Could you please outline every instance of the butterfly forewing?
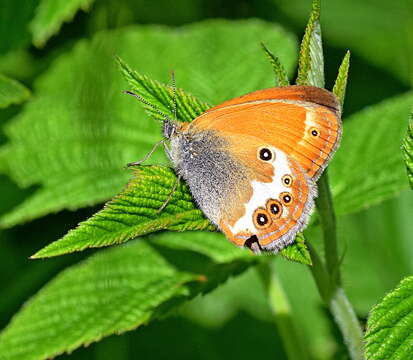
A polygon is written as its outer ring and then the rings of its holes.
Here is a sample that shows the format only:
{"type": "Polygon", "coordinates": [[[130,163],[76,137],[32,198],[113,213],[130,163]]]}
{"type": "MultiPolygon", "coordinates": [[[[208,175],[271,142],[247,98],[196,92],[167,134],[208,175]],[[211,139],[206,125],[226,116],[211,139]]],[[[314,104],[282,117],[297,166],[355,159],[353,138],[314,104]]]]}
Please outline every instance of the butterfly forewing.
{"type": "Polygon", "coordinates": [[[326,90],[313,87],[301,86],[284,87],[262,90],[231,100],[211,109],[196,119],[192,126],[201,130],[206,129],[216,130],[224,136],[232,134],[256,137],[264,142],[269,143],[288,154],[297,161],[310,178],[318,179],[338,145],[341,136],[340,113],[339,105],[334,95],[326,90]]]}

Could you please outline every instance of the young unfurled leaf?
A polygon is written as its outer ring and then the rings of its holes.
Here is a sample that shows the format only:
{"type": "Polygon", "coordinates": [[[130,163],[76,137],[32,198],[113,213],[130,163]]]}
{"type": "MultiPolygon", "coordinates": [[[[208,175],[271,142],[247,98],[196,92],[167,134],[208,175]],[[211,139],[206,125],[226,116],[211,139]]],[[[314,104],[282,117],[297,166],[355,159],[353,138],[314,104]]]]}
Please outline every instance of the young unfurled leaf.
{"type": "Polygon", "coordinates": [[[348,74],[350,62],[350,51],[347,51],[339,68],[337,77],[332,91],[337,97],[340,101],[340,102],[343,107],[345,95],[348,77],[348,74]]]}
{"type": "Polygon", "coordinates": [[[213,243],[218,234],[205,232],[188,232],[180,234],[165,233],[152,240],[137,240],[126,245],[100,251],[85,261],[62,272],[30,299],[0,335],[0,358],[11,360],[33,360],[51,358],[59,354],[72,351],[82,345],[86,345],[110,335],[132,330],[165,315],[174,310],[184,302],[199,294],[210,291],[230,277],[238,274],[257,262],[262,258],[236,248],[226,241],[216,248],[208,246],[208,254],[202,255],[189,251],[177,251],[164,246],[170,238],[187,243],[191,241],[213,243]]]}
{"type": "Polygon", "coordinates": [[[321,87],[324,87],[324,63],[322,46],[321,29],[319,21],[320,15],[320,0],[313,0],[312,5],[312,10],[302,41],[300,51],[298,69],[298,73],[296,83],[299,85],[309,85],[321,87]]]}
{"type": "Polygon", "coordinates": [[[15,80],[0,74],[0,109],[8,107],[9,105],[22,103],[30,97],[30,91],[25,87],[21,84],[15,80]]]}
{"type": "Polygon", "coordinates": [[[133,70],[121,59],[117,58],[118,63],[127,81],[137,95],[142,98],[145,109],[156,119],[163,120],[167,117],[173,120],[175,115],[173,112],[176,100],[176,112],[177,120],[187,122],[191,121],[212,106],[197,99],[196,97],[186,93],[178,87],[175,94],[172,86],[168,86],[150,78],[148,76],[142,75],[133,70]],[[173,95],[176,95],[175,100],[173,95]]]}
{"type": "Polygon", "coordinates": [[[403,143],[402,149],[406,167],[407,169],[407,173],[410,185],[413,189],[413,113],[410,118],[408,126],[408,130],[403,143]]]}
{"type": "Polygon", "coordinates": [[[293,244],[281,250],[280,254],[286,258],[286,259],[307,265],[312,265],[311,255],[305,243],[304,234],[298,233],[293,244]]]}
{"type": "Polygon", "coordinates": [[[262,45],[264,51],[272,66],[275,77],[275,86],[286,86],[290,85],[288,77],[286,72],[281,62],[278,57],[273,54],[265,45],[264,43],[260,44],[262,45]]]}
{"type": "Polygon", "coordinates": [[[94,0],[41,0],[36,10],[35,16],[29,25],[33,38],[33,43],[39,47],[43,46],[51,36],[57,33],[64,22],[71,21],[78,10],[81,9],[85,11],[89,9],[94,0]]]}
{"type": "Polygon", "coordinates": [[[389,360],[410,359],[412,355],[413,343],[412,335],[413,331],[413,275],[401,281],[397,288],[385,296],[381,303],[380,303],[373,308],[370,314],[367,325],[367,331],[365,336],[366,344],[366,354],[368,360],[384,359],[389,360]]]}

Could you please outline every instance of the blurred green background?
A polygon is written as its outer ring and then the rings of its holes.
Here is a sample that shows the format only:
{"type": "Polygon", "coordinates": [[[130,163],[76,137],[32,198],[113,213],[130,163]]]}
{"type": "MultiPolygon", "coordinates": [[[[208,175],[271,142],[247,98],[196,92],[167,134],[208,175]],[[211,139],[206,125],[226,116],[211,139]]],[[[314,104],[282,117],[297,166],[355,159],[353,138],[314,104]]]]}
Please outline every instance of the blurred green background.
{"type": "MultiPolygon", "coordinates": [[[[73,15],[47,43],[35,19],[41,1],[0,0],[0,73],[15,78],[31,89],[38,78],[47,73],[51,64],[73,48],[82,39],[89,39],[102,30],[122,28],[135,24],[177,27],[213,18],[232,19],[257,18],[276,23],[298,40],[302,35],[311,6],[310,1],[300,0],[225,1],[211,0],[158,0],[82,1],[89,4],[87,11],[73,11],[73,15]]],[[[194,359],[261,358],[286,359],[285,353],[270,314],[265,294],[256,272],[253,268],[203,298],[197,298],[181,310],[176,316],[119,336],[114,336],[60,358],[83,359],[194,359]]],[[[351,49],[351,62],[345,109],[346,117],[374,104],[409,91],[413,83],[413,7],[409,1],[359,0],[331,0],[322,2],[322,18],[326,75],[326,87],[331,89],[341,60],[346,50],[351,49]]],[[[338,218],[339,241],[345,254],[343,266],[344,286],[361,320],[365,321],[370,308],[376,303],[405,276],[413,273],[413,221],[413,197],[406,185],[406,190],[372,208],[338,218]]],[[[0,232],[0,328],[4,327],[27,299],[62,269],[89,255],[92,251],[40,261],[31,261],[28,257],[47,244],[60,237],[102,207],[98,205],[74,211],[64,210],[0,232]]],[[[306,340],[309,354],[315,359],[344,359],[345,355],[340,347],[341,339],[332,320],[327,316],[308,270],[304,266],[277,259],[276,264],[301,332],[306,340]]],[[[5,214],[36,190],[35,184],[22,190],[9,176],[0,175],[0,214],[5,214]]],[[[12,106],[0,111],[0,125],[6,124],[24,108],[24,104],[12,106]]],[[[318,238],[318,229],[309,229],[309,238],[318,238]]],[[[1,131],[0,144],[7,144],[7,135],[1,131]]],[[[96,73],[96,82],[101,86],[106,86],[96,73]]],[[[136,50],[144,57],[145,47],[136,50]]],[[[64,1],[56,1],[55,6],[64,6],[64,1]]]]}

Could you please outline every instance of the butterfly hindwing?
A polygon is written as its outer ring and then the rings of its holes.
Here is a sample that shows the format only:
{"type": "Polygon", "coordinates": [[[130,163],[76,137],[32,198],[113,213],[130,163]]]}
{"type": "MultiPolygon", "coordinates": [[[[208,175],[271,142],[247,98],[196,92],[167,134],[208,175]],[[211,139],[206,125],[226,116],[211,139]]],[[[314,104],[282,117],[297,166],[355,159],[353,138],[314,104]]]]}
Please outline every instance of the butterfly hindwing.
{"type": "MultiPolygon", "coordinates": [[[[238,216],[221,219],[220,226],[227,237],[238,246],[243,246],[250,237],[256,236],[260,246],[263,250],[277,251],[292,243],[296,235],[306,224],[316,196],[316,188],[314,183],[305,173],[298,163],[282,151],[270,145],[263,144],[248,156],[244,151],[244,162],[255,176],[250,179],[250,185],[252,189],[250,198],[244,203],[240,204],[241,210],[234,212],[238,216]],[[271,160],[261,160],[259,151],[265,156],[268,151],[271,155],[271,160]],[[253,155],[266,167],[260,166],[254,161],[253,155]]],[[[248,141],[244,142],[249,145],[248,141]]]]}

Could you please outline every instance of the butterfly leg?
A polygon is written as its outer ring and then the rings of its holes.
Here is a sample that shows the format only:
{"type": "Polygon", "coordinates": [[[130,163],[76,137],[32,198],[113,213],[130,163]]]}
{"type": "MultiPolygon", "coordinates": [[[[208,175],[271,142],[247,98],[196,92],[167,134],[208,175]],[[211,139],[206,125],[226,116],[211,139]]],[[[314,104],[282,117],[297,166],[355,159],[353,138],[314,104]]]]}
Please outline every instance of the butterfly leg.
{"type": "Polygon", "coordinates": [[[171,192],[169,194],[167,198],[160,208],[157,210],[157,214],[161,213],[168,204],[172,198],[180,182],[181,176],[178,176],[175,182],[171,192]]]}
{"type": "Polygon", "coordinates": [[[165,152],[169,160],[172,162],[172,158],[171,151],[166,142],[163,143],[165,152]]]}
{"type": "Polygon", "coordinates": [[[164,143],[165,139],[162,139],[154,145],[152,149],[146,154],[144,158],[138,161],[129,163],[128,162],[127,167],[140,165],[141,164],[147,160],[155,151],[160,144],[163,143],[164,143]]]}

